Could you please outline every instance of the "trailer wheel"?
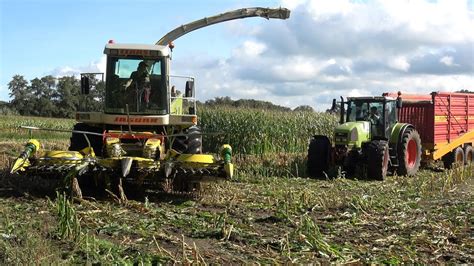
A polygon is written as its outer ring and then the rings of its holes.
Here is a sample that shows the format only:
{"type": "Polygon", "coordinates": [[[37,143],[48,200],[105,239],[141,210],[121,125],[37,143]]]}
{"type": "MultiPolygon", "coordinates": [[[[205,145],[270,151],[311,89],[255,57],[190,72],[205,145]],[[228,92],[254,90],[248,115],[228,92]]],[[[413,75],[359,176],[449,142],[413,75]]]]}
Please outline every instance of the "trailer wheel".
{"type": "MultiPolygon", "coordinates": [[[[79,151],[87,147],[88,147],[88,143],[86,139],[83,134],[79,133],[72,133],[70,140],[70,145],[68,150],[73,151],[79,151]]],[[[94,152],[97,156],[102,156],[103,140],[101,136],[93,135],[86,135],[89,140],[92,148],[93,148],[94,152]]],[[[103,133],[102,129],[88,125],[84,123],[78,123],[74,125],[73,130],[78,131],[84,131],[98,133],[103,133]]]]}
{"type": "Polygon", "coordinates": [[[447,169],[451,169],[455,166],[462,166],[464,163],[465,162],[464,158],[464,152],[462,148],[461,147],[457,147],[457,148],[450,152],[444,156],[442,158],[443,163],[445,168],[447,169]]]}
{"type": "Polygon", "coordinates": [[[329,168],[330,147],[330,143],[329,139],[325,136],[314,136],[311,140],[309,144],[308,152],[307,165],[308,176],[313,177],[318,177],[323,176],[323,172],[327,172],[329,168]]]}
{"type": "Polygon", "coordinates": [[[474,164],[474,149],[471,145],[467,145],[468,146],[465,146],[464,153],[465,165],[474,164]]]}
{"type": "Polygon", "coordinates": [[[379,180],[383,180],[387,175],[389,160],[389,149],[388,142],[383,140],[374,140],[369,143],[367,147],[367,172],[368,178],[379,180]]]}
{"type": "Polygon", "coordinates": [[[399,155],[398,153],[399,165],[397,171],[398,175],[405,175],[412,176],[416,174],[420,166],[421,160],[421,139],[419,134],[414,128],[410,128],[403,133],[401,142],[399,148],[399,155]]]}

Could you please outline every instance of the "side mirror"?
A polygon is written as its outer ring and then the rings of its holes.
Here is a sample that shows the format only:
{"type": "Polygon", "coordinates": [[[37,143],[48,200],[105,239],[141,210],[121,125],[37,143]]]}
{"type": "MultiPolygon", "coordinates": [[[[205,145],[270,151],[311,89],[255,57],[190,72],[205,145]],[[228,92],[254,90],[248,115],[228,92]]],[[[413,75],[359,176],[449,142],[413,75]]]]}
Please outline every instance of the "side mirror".
{"type": "Polygon", "coordinates": [[[194,81],[190,80],[188,80],[187,82],[186,80],[185,93],[185,97],[193,97],[194,93],[194,81]]]}
{"type": "Polygon", "coordinates": [[[402,98],[401,97],[397,97],[396,103],[396,107],[398,108],[402,108],[402,98]]]}
{"type": "Polygon", "coordinates": [[[89,77],[85,76],[81,76],[81,94],[88,95],[90,91],[90,81],[89,77]]]}

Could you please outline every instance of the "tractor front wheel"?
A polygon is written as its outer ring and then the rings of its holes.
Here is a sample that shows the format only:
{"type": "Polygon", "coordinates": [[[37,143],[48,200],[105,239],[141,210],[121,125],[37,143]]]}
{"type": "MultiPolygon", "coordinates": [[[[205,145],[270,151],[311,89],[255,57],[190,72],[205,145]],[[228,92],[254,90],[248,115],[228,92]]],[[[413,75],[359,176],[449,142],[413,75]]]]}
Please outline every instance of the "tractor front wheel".
{"type": "Polygon", "coordinates": [[[400,175],[405,175],[412,176],[416,174],[420,166],[421,160],[421,139],[419,133],[415,129],[411,128],[405,131],[402,136],[401,143],[399,144],[398,157],[399,164],[397,172],[400,175]]]}
{"type": "Polygon", "coordinates": [[[308,152],[307,165],[308,176],[313,177],[318,177],[323,176],[323,173],[328,171],[329,167],[330,149],[331,146],[328,138],[324,136],[314,136],[311,140],[309,144],[308,152]]]}
{"type": "Polygon", "coordinates": [[[389,160],[389,149],[388,142],[383,140],[374,140],[369,143],[367,147],[367,172],[368,178],[379,180],[383,180],[387,175],[389,160]]]}

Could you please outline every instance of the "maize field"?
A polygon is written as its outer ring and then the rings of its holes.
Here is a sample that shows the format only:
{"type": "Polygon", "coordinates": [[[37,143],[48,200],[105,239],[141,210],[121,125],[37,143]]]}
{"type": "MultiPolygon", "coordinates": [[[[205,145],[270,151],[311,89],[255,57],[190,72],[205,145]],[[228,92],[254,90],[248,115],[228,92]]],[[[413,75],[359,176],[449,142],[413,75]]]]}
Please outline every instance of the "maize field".
{"type": "Polygon", "coordinates": [[[227,108],[203,108],[197,113],[202,132],[217,133],[203,136],[204,151],[215,152],[223,142],[231,144],[235,155],[236,174],[233,179],[210,184],[205,193],[197,200],[151,192],[142,198],[130,198],[126,204],[111,197],[101,198],[70,199],[58,192],[44,189],[30,178],[8,175],[8,166],[31,135],[43,141],[45,147],[68,148],[69,133],[38,131],[31,132],[17,128],[22,125],[58,129],[71,129],[75,120],[8,116],[0,116],[0,203],[0,264],[148,264],[291,264],[295,263],[380,264],[472,264],[474,260],[474,205],[474,175],[472,166],[446,171],[440,170],[435,163],[412,177],[389,176],[385,181],[370,181],[344,178],[343,172],[328,180],[305,179],[306,152],[309,138],[315,134],[331,135],[338,118],[325,113],[264,111],[227,108]]]}

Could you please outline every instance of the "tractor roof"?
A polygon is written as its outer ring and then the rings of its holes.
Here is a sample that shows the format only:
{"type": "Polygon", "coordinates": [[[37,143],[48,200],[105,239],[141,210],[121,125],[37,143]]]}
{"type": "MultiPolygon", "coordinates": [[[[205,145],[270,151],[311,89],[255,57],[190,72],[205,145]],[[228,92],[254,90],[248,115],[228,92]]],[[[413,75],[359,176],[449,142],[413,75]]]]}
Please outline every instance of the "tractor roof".
{"type": "Polygon", "coordinates": [[[396,99],[391,97],[377,96],[363,96],[361,97],[348,97],[347,100],[353,100],[370,101],[377,101],[392,100],[396,100],[396,99]]]}
{"type": "Polygon", "coordinates": [[[135,56],[133,55],[142,56],[169,56],[169,49],[167,46],[159,45],[137,44],[127,44],[107,43],[104,50],[104,54],[113,55],[124,55],[124,56],[128,55],[135,56]]]}

